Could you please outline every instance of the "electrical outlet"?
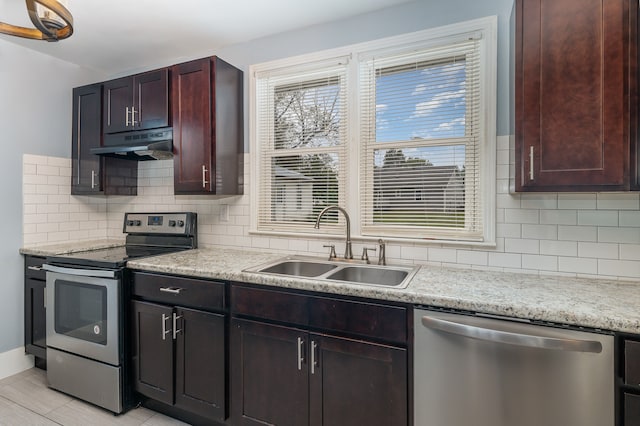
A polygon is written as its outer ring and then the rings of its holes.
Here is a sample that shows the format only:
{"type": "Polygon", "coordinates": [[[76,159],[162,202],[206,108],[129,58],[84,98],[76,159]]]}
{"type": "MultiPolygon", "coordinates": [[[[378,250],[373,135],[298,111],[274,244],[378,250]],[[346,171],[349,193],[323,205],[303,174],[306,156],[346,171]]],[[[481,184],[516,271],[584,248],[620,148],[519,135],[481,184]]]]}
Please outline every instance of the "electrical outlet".
{"type": "Polygon", "coordinates": [[[219,214],[219,218],[220,222],[229,222],[229,206],[225,204],[221,204],[220,207],[219,214]]]}

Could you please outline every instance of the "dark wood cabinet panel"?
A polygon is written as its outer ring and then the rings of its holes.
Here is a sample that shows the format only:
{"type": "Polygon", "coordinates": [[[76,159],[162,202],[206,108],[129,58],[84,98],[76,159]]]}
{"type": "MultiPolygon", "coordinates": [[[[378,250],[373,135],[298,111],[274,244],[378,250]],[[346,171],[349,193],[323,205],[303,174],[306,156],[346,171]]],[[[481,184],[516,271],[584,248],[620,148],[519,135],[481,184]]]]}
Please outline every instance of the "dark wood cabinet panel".
{"type": "Polygon", "coordinates": [[[103,108],[104,120],[104,133],[106,134],[163,127],[170,125],[169,81],[168,68],[156,70],[112,80],[104,83],[104,104],[103,108]]]}
{"type": "Polygon", "coordinates": [[[71,195],[90,195],[94,194],[115,195],[137,195],[137,162],[113,158],[103,158],[91,153],[91,149],[101,147],[103,134],[102,123],[103,88],[102,84],[94,84],[73,89],[72,158],[71,195]]]}
{"type": "Polygon", "coordinates": [[[367,425],[371,426],[407,425],[408,411],[407,382],[407,353],[404,349],[347,339],[315,334],[311,334],[310,359],[310,426],[330,425],[335,426],[367,425]]]}
{"type": "Polygon", "coordinates": [[[101,113],[102,103],[102,84],[95,84],[86,86],[74,88],[72,92],[73,96],[72,151],[72,181],[71,188],[72,194],[84,194],[99,193],[103,190],[102,185],[102,158],[90,153],[90,149],[100,147],[102,142],[102,117],[101,113]]]}
{"type": "Polygon", "coordinates": [[[236,68],[216,57],[211,57],[176,65],[171,68],[174,159],[174,190],[176,194],[195,194],[204,193],[222,195],[239,195],[243,193],[243,149],[242,72],[236,68]]]}
{"type": "Polygon", "coordinates": [[[638,3],[628,0],[516,0],[515,85],[516,191],[556,191],[629,190],[637,187],[637,172],[635,162],[635,138],[637,123],[636,91],[637,69],[637,21],[638,3]]]}
{"type": "Polygon", "coordinates": [[[624,345],[624,383],[633,386],[638,386],[640,391],[640,341],[625,340],[624,345]]]}
{"type": "Polygon", "coordinates": [[[172,330],[172,318],[173,308],[139,301],[132,301],[132,310],[133,348],[132,353],[134,376],[134,389],[141,394],[170,405],[173,404],[174,397],[173,380],[174,362],[172,330]]]}
{"type": "Polygon", "coordinates": [[[623,426],[636,426],[640,424],[640,395],[625,393],[623,401],[624,403],[624,407],[623,426]]]}
{"type": "Polygon", "coordinates": [[[309,304],[309,326],[315,328],[336,332],[347,333],[358,336],[368,337],[378,340],[403,344],[407,342],[407,312],[406,308],[371,303],[342,300],[334,298],[314,297],[309,304]]]}
{"type": "Polygon", "coordinates": [[[45,292],[46,286],[45,275],[45,271],[41,269],[44,259],[43,257],[25,256],[24,317],[24,329],[25,351],[44,361],[46,358],[46,309],[45,292]]]}
{"type": "Polygon", "coordinates": [[[298,329],[260,323],[246,320],[232,319],[231,323],[232,389],[232,413],[233,423],[239,425],[255,425],[302,426],[308,423],[309,414],[308,401],[308,366],[306,358],[305,341],[306,332],[298,329]]]}
{"type": "Polygon", "coordinates": [[[231,298],[232,310],[235,314],[248,316],[303,326],[308,325],[308,296],[300,295],[288,292],[235,285],[231,287],[231,298]]]}
{"type": "Polygon", "coordinates": [[[178,308],[176,312],[177,318],[176,324],[178,328],[176,342],[175,406],[210,419],[224,420],[226,416],[226,370],[225,351],[220,349],[225,347],[225,315],[207,313],[188,309],[178,308]]]}
{"type": "Polygon", "coordinates": [[[219,311],[226,308],[226,285],[221,282],[212,281],[141,272],[133,272],[132,277],[132,294],[136,297],[147,301],[156,302],[177,306],[195,308],[210,311],[219,311]],[[174,291],[169,293],[165,290],[170,289],[174,291]]]}

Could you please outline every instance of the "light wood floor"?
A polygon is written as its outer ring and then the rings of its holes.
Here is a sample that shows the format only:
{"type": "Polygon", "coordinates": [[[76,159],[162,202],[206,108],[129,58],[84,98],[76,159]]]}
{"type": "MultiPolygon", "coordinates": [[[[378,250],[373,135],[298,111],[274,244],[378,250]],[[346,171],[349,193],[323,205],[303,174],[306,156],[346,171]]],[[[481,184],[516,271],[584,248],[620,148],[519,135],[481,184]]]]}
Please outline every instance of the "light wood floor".
{"type": "Polygon", "coordinates": [[[133,409],[124,414],[116,416],[110,412],[76,399],[47,387],[45,371],[33,368],[16,375],[0,380],[0,425],[23,426],[45,426],[54,425],[77,426],[103,426],[111,425],[134,426],[160,426],[187,425],[182,422],[144,408],[133,409]]]}

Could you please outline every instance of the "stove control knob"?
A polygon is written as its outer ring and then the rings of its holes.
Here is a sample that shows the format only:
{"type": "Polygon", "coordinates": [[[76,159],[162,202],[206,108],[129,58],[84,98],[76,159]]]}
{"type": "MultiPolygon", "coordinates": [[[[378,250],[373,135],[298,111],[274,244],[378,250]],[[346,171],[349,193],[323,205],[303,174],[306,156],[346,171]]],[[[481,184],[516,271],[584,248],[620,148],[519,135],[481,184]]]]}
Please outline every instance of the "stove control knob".
{"type": "Polygon", "coordinates": [[[185,223],[184,222],[183,220],[178,220],[177,223],[178,227],[183,227],[185,223]]]}
{"type": "Polygon", "coordinates": [[[139,220],[135,220],[134,222],[134,226],[141,226],[141,221],[139,220]]]}
{"type": "Polygon", "coordinates": [[[174,220],[169,220],[168,225],[170,227],[175,227],[176,225],[176,221],[174,220]]]}
{"type": "Polygon", "coordinates": [[[134,221],[132,220],[128,220],[126,224],[128,226],[134,226],[134,221]]]}

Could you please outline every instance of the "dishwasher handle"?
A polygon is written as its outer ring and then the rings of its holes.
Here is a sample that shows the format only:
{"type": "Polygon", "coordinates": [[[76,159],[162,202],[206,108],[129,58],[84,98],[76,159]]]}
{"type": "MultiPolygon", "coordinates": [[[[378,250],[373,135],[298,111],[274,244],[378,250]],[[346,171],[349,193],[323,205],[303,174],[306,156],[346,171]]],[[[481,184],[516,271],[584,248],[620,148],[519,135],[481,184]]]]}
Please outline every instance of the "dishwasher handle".
{"type": "Polygon", "coordinates": [[[566,339],[538,336],[504,331],[473,326],[427,316],[422,316],[422,326],[447,333],[484,341],[541,349],[556,350],[576,352],[602,353],[602,344],[597,341],[573,339],[566,339]]]}

